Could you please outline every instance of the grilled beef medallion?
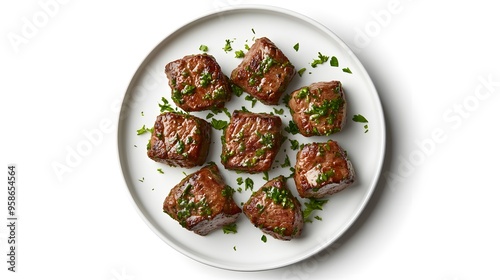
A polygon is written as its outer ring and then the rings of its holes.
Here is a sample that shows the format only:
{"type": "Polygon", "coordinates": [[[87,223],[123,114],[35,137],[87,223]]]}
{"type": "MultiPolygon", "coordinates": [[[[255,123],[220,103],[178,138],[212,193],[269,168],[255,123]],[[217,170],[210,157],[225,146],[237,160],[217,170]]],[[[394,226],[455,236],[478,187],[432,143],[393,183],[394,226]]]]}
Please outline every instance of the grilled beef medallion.
{"type": "Polygon", "coordinates": [[[215,164],[210,164],[191,174],[186,177],[172,189],[164,201],[163,207],[163,211],[171,217],[179,222],[180,225],[189,230],[203,236],[226,225],[235,223],[239,215],[242,211],[234,201],[233,196],[234,190],[229,186],[224,183],[217,167],[215,164]]]}
{"type": "Polygon", "coordinates": [[[205,163],[209,150],[211,135],[211,125],[204,120],[194,116],[185,114],[171,112],[167,112],[158,116],[154,125],[147,153],[148,157],[155,161],[165,163],[171,166],[176,166],[189,168],[202,165],[205,163]]]}
{"type": "Polygon", "coordinates": [[[222,137],[222,148],[221,161],[226,169],[236,170],[251,173],[257,173],[269,170],[279,150],[282,140],[281,125],[282,123],[280,117],[264,113],[255,113],[237,110],[233,112],[228,127],[226,128],[222,137]]]}
{"type": "Polygon", "coordinates": [[[337,81],[332,81],[328,82],[322,82],[314,83],[308,86],[298,89],[291,94],[288,104],[292,115],[293,120],[296,124],[301,134],[307,137],[315,135],[329,135],[340,131],[344,127],[346,116],[346,101],[341,82],[337,81]]]}
{"type": "Polygon", "coordinates": [[[242,62],[231,72],[231,80],[249,94],[265,104],[272,105],[277,105],[282,94],[296,73],[295,68],[288,59],[278,47],[266,37],[262,37],[257,39],[245,55],[242,62]]]}
{"type": "Polygon", "coordinates": [[[355,172],[350,161],[347,157],[347,153],[335,141],[329,140],[325,143],[312,143],[304,145],[297,154],[294,179],[300,197],[307,198],[320,198],[340,191],[351,185],[354,181],[355,177],[355,172]]]}
{"type": "Polygon", "coordinates": [[[260,228],[264,233],[268,234],[277,239],[282,240],[288,240],[300,236],[303,226],[303,216],[300,203],[292,194],[286,185],[286,180],[282,175],[269,181],[257,191],[252,194],[248,201],[244,204],[243,209],[244,213],[256,227],[260,228]]]}
{"type": "Polygon", "coordinates": [[[225,102],[231,98],[231,90],[228,77],[223,74],[219,65],[213,56],[206,54],[197,54],[195,55],[189,55],[169,63],[165,67],[165,71],[172,91],[170,96],[176,105],[186,111],[199,111],[224,107],[225,102]]]}

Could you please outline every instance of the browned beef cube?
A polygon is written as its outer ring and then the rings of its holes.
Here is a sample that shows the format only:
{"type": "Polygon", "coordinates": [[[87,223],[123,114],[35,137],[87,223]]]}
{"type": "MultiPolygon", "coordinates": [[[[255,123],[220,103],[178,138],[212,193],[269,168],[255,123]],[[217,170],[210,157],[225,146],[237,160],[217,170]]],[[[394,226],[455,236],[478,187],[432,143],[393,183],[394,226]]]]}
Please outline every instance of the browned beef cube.
{"type": "Polygon", "coordinates": [[[304,145],[297,154],[294,179],[299,195],[304,198],[320,198],[340,191],[351,185],[354,181],[355,177],[355,172],[350,161],[347,157],[347,153],[335,141],[329,140],[325,143],[313,143],[304,145]]]}
{"type": "Polygon", "coordinates": [[[176,105],[186,111],[199,111],[224,107],[225,102],[229,100],[231,96],[231,91],[228,77],[224,75],[219,65],[213,56],[207,54],[188,55],[181,59],[171,62],[166,65],[165,70],[172,91],[171,96],[176,105]]]}
{"type": "Polygon", "coordinates": [[[185,177],[181,182],[174,187],[164,201],[163,207],[163,211],[174,219],[178,221],[181,226],[200,235],[205,235],[228,224],[235,223],[241,211],[233,199],[234,190],[229,186],[224,183],[217,167],[214,163],[202,168],[198,171],[185,177]]]}
{"type": "Polygon", "coordinates": [[[294,76],[296,72],[294,67],[280,49],[272,42],[268,38],[265,37],[257,39],[246,54],[239,66],[232,71],[231,76],[231,80],[249,94],[265,104],[272,105],[277,105],[282,94],[294,76]]]}
{"type": "Polygon", "coordinates": [[[208,155],[211,136],[211,125],[204,120],[194,116],[178,113],[167,112],[158,116],[154,125],[147,153],[148,156],[155,161],[165,163],[171,166],[177,166],[190,168],[204,164],[208,155]]]}
{"type": "Polygon", "coordinates": [[[270,169],[281,145],[282,138],[280,117],[264,113],[256,113],[241,111],[234,111],[230,120],[230,122],[223,135],[223,145],[221,157],[221,162],[227,169],[236,170],[252,173],[256,173],[266,171],[270,169]]]}
{"type": "Polygon", "coordinates": [[[292,194],[286,185],[286,180],[282,175],[269,181],[257,191],[252,194],[248,201],[244,204],[243,209],[244,213],[256,227],[260,228],[263,232],[268,234],[277,239],[284,240],[288,240],[300,236],[303,226],[303,216],[300,203],[292,194]]]}
{"type": "Polygon", "coordinates": [[[346,115],[346,101],[342,86],[339,81],[332,81],[328,82],[322,82],[314,83],[306,87],[302,87],[291,94],[288,104],[291,111],[293,120],[296,124],[301,134],[305,136],[322,135],[329,135],[340,131],[344,126],[346,115]]]}

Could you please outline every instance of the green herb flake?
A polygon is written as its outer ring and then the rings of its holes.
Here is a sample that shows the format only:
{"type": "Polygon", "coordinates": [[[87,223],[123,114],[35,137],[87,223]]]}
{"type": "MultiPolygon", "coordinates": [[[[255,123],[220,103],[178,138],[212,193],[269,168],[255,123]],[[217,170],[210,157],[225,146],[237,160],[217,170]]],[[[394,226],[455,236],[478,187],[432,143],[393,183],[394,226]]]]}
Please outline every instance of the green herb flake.
{"type": "Polygon", "coordinates": [[[262,242],[266,243],[267,241],[267,237],[264,235],[262,235],[261,240],[262,242]]]}
{"type": "Polygon", "coordinates": [[[330,65],[333,67],[338,67],[339,65],[338,59],[335,56],[331,56],[330,61],[330,65]]]}
{"type": "Polygon", "coordinates": [[[267,171],[265,171],[264,170],[263,175],[264,173],[263,180],[268,181],[269,179],[269,175],[267,171]]]}
{"type": "Polygon", "coordinates": [[[144,177],[141,178],[143,179],[137,179],[141,182],[144,182],[144,177]]]}
{"type": "Polygon", "coordinates": [[[231,43],[234,42],[229,39],[226,39],[225,42],[225,46],[222,48],[226,53],[233,50],[232,49],[231,43]]]}
{"type": "Polygon", "coordinates": [[[296,140],[289,139],[289,140],[291,144],[291,149],[294,150],[298,150],[299,148],[299,142],[296,140]]]}
{"type": "Polygon", "coordinates": [[[146,128],[144,124],[140,129],[137,130],[137,135],[141,135],[146,133],[148,132],[152,133],[153,129],[154,128],[146,128]]]}
{"type": "Polygon", "coordinates": [[[324,55],[320,52],[318,52],[318,59],[314,59],[312,63],[311,62],[311,67],[316,68],[317,66],[318,65],[323,64],[323,63],[328,61],[329,57],[324,55]]]}
{"type": "Polygon", "coordinates": [[[296,43],[293,47],[294,50],[297,51],[299,50],[299,45],[300,47],[299,43],[296,43]]]}
{"type": "Polygon", "coordinates": [[[238,86],[235,84],[231,82],[230,85],[232,92],[238,97],[240,97],[243,93],[243,89],[238,86]]]}
{"type": "Polygon", "coordinates": [[[228,122],[223,120],[212,119],[211,122],[211,124],[213,128],[218,130],[222,130],[228,126],[228,122]]]}
{"type": "Polygon", "coordinates": [[[354,115],[352,119],[353,121],[363,123],[368,123],[368,121],[365,117],[360,114],[356,114],[358,115],[354,115]]]}
{"type": "Polygon", "coordinates": [[[289,124],[286,128],[285,126],[285,131],[294,135],[300,132],[299,131],[299,130],[297,125],[291,120],[290,119],[289,124]]]}
{"type": "Polygon", "coordinates": [[[235,52],[235,58],[242,58],[246,55],[245,54],[243,50],[238,50],[236,51],[235,52]]]}
{"type": "Polygon", "coordinates": [[[297,72],[300,77],[302,77],[303,74],[306,70],[306,68],[302,68],[297,71],[297,72]]]}
{"type": "Polygon", "coordinates": [[[208,51],[208,47],[207,46],[202,44],[201,46],[200,44],[199,50],[203,52],[207,52],[208,51]]]}
{"type": "Polygon", "coordinates": [[[323,210],[323,205],[327,203],[329,201],[327,200],[323,200],[319,199],[309,198],[309,202],[305,202],[304,204],[306,208],[303,211],[303,213],[304,219],[308,219],[311,214],[314,210],[323,210]]]}
{"type": "Polygon", "coordinates": [[[252,109],[255,105],[257,101],[256,98],[252,97],[254,96],[248,95],[246,97],[245,95],[245,100],[250,101],[251,103],[251,104],[252,109]]]}
{"type": "Polygon", "coordinates": [[[278,114],[279,115],[283,115],[284,111],[284,110],[282,107],[281,109],[273,108],[274,113],[278,114]]]}
{"type": "Polygon", "coordinates": [[[164,171],[160,168],[157,169],[157,170],[160,174],[164,174],[164,171]]]}
{"type": "Polygon", "coordinates": [[[291,165],[290,160],[288,156],[289,155],[286,155],[284,163],[282,164],[281,165],[282,168],[290,167],[291,165]]]}
{"type": "Polygon", "coordinates": [[[237,224],[235,223],[231,223],[233,224],[224,225],[222,229],[223,229],[224,234],[236,234],[237,232],[237,224]]]}
{"type": "Polygon", "coordinates": [[[233,245],[233,250],[236,251],[237,250],[235,245],[234,247],[233,245]]]}
{"type": "Polygon", "coordinates": [[[351,70],[347,67],[345,68],[343,68],[342,71],[346,73],[352,74],[351,70]]]}
{"type": "Polygon", "coordinates": [[[249,189],[252,191],[253,191],[254,182],[253,181],[251,178],[246,178],[245,181],[245,191],[249,189]]]}

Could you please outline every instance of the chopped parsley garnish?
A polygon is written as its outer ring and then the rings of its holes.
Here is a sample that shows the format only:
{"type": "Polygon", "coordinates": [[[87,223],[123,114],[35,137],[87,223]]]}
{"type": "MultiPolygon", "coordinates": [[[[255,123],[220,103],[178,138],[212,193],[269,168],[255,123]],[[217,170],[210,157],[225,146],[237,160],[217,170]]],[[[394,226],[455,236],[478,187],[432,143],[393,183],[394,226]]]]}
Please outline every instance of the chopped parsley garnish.
{"type": "Polygon", "coordinates": [[[243,89],[242,89],[238,86],[235,84],[231,82],[230,81],[230,86],[233,93],[238,97],[240,97],[243,93],[243,89]]]}
{"type": "Polygon", "coordinates": [[[226,53],[233,50],[232,49],[231,43],[234,42],[229,39],[226,39],[225,42],[225,46],[222,48],[226,53]]]}
{"type": "Polygon", "coordinates": [[[363,123],[368,123],[368,121],[365,117],[360,114],[356,115],[354,115],[352,119],[353,121],[363,123]]]}
{"type": "Polygon", "coordinates": [[[343,68],[342,71],[346,73],[352,74],[351,70],[347,67],[345,68],[343,68]]]}
{"type": "Polygon", "coordinates": [[[144,177],[141,178],[143,179],[137,179],[141,182],[144,182],[144,177]]]}
{"type": "Polygon", "coordinates": [[[199,50],[203,52],[207,52],[208,51],[208,47],[207,46],[202,44],[201,46],[200,44],[199,50]]]}
{"type": "Polygon", "coordinates": [[[267,237],[264,235],[262,235],[261,240],[262,242],[266,243],[267,241],[267,237]]]}
{"type": "Polygon", "coordinates": [[[207,87],[211,82],[212,84],[212,74],[207,71],[204,71],[201,75],[200,80],[200,85],[203,87],[207,87]]]}
{"type": "Polygon", "coordinates": [[[251,105],[252,103],[251,107],[253,108],[255,105],[257,101],[256,98],[252,97],[254,96],[248,95],[246,97],[245,95],[245,100],[250,101],[251,101],[251,105]]]}
{"type": "Polygon", "coordinates": [[[296,43],[293,47],[294,50],[297,51],[299,50],[299,45],[300,47],[299,43],[296,43]]]}
{"type": "Polygon", "coordinates": [[[322,218],[320,216],[316,215],[314,218],[317,220],[322,221],[322,218]]]}
{"type": "Polygon", "coordinates": [[[228,122],[223,120],[212,119],[211,122],[212,127],[218,130],[221,130],[227,127],[228,126],[228,122]]]}
{"type": "Polygon", "coordinates": [[[282,164],[281,165],[282,168],[289,167],[291,166],[290,160],[288,156],[289,155],[286,155],[284,163],[282,164]]]}
{"type": "Polygon", "coordinates": [[[334,67],[338,67],[339,65],[338,59],[334,56],[331,56],[330,63],[331,66],[334,67]]]}
{"type": "Polygon", "coordinates": [[[160,108],[160,112],[162,113],[166,111],[169,112],[174,112],[183,114],[187,114],[188,113],[184,112],[177,108],[174,109],[170,104],[168,100],[164,97],[162,97],[161,102],[162,100],[163,104],[158,103],[158,104],[160,108]]]}
{"type": "Polygon", "coordinates": [[[325,62],[327,62],[329,58],[329,56],[324,56],[326,55],[321,54],[321,52],[318,52],[318,59],[314,59],[312,63],[311,64],[312,67],[315,68],[318,66],[316,65],[323,64],[325,62]]]}
{"type": "Polygon", "coordinates": [[[245,191],[249,189],[252,191],[253,191],[254,182],[253,181],[251,178],[246,178],[245,181],[245,191]]]}
{"type": "Polygon", "coordinates": [[[243,183],[243,178],[242,177],[238,177],[237,179],[237,183],[238,185],[242,185],[243,183]]]}
{"type": "Polygon", "coordinates": [[[269,176],[267,171],[262,172],[264,173],[263,180],[268,181],[269,180],[269,176]]]}
{"type": "Polygon", "coordinates": [[[283,115],[284,111],[284,109],[283,108],[279,109],[273,108],[274,113],[275,113],[279,115],[283,115]]]}
{"type": "Polygon", "coordinates": [[[290,119],[289,124],[286,128],[285,126],[285,131],[294,135],[300,132],[299,131],[299,130],[296,124],[291,120],[290,119]]]}
{"type": "Polygon", "coordinates": [[[352,119],[353,121],[361,123],[365,123],[364,127],[365,129],[365,133],[369,132],[368,131],[368,121],[365,117],[360,114],[356,115],[354,115],[352,119]]]}
{"type": "Polygon", "coordinates": [[[160,174],[164,174],[164,171],[160,168],[157,169],[157,170],[160,174]]]}
{"type": "Polygon", "coordinates": [[[299,142],[296,140],[289,139],[289,140],[291,144],[291,149],[294,150],[298,150],[299,148],[299,142]]]}
{"type": "Polygon", "coordinates": [[[323,200],[319,199],[309,198],[309,202],[305,202],[304,204],[306,208],[303,211],[303,215],[305,220],[308,219],[311,214],[314,210],[323,210],[323,205],[327,203],[329,201],[327,200],[323,200]]]}
{"type": "Polygon", "coordinates": [[[146,133],[148,132],[152,133],[153,129],[154,128],[146,128],[144,124],[140,129],[137,130],[137,135],[141,135],[146,133]]]}
{"type": "Polygon", "coordinates": [[[227,185],[225,185],[222,191],[222,196],[225,197],[230,197],[234,194],[235,190],[229,186],[227,185]]]}
{"type": "Polygon", "coordinates": [[[297,71],[297,72],[300,77],[301,77],[306,70],[306,68],[302,68],[297,71]]]}
{"type": "Polygon", "coordinates": [[[268,198],[272,199],[274,204],[280,205],[285,208],[287,208],[294,209],[295,205],[293,199],[293,198],[289,190],[282,188],[284,189],[277,188],[273,186],[268,188],[262,188],[265,193],[267,198],[268,198]]]}
{"type": "Polygon", "coordinates": [[[245,54],[243,50],[238,50],[236,51],[235,52],[235,58],[242,58],[246,55],[245,54]]]}

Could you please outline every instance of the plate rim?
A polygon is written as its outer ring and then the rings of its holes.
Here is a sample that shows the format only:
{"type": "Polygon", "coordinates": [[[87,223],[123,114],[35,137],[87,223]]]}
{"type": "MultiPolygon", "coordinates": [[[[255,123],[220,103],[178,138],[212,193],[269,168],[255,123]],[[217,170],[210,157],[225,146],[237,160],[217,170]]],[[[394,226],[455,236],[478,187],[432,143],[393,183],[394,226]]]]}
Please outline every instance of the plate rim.
{"type": "Polygon", "coordinates": [[[129,81],[121,99],[120,109],[117,118],[118,122],[116,134],[118,158],[122,175],[128,195],[128,199],[132,203],[135,210],[148,227],[163,241],[178,252],[187,257],[200,263],[221,269],[244,272],[273,270],[285,267],[307,259],[317,254],[330,246],[347,232],[359,218],[370,200],[379,182],[386,155],[386,130],[385,115],[379,94],[371,78],[362,63],[349,46],[338,36],[331,30],[321,23],[312,18],[298,12],[289,9],[271,5],[255,4],[240,4],[206,12],[191,19],[182,24],[166,35],[154,46],[140,62],[129,81]],[[356,210],[338,231],[327,240],[320,243],[306,254],[277,263],[272,266],[260,266],[253,269],[222,264],[198,256],[185,250],[167,238],[156,228],[151,220],[147,217],[138,200],[133,194],[133,190],[124,169],[125,161],[121,152],[120,136],[125,126],[121,120],[126,112],[125,104],[130,96],[129,94],[134,81],[139,77],[142,70],[150,61],[153,56],[161,49],[165,42],[183,30],[202,21],[218,16],[222,16],[227,13],[240,12],[248,11],[271,12],[299,19],[309,24],[327,34],[338,41],[341,47],[346,51],[361,70],[367,82],[367,86],[374,94],[377,110],[381,112],[377,117],[377,124],[380,128],[380,145],[379,147],[380,155],[377,159],[377,169],[373,179],[373,183],[365,193],[363,198],[359,206],[356,210]]]}

